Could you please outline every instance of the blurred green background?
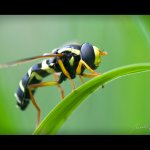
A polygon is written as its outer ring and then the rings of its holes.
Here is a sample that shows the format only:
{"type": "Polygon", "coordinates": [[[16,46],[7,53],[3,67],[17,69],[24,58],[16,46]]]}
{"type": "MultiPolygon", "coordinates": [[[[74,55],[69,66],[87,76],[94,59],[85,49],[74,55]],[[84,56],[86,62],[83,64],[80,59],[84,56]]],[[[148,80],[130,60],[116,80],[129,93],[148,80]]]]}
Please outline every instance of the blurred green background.
{"type": "MultiPolygon", "coordinates": [[[[38,55],[49,52],[53,49],[74,41],[82,42],[89,42],[108,52],[108,56],[102,58],[101,66],[96,71],[102,73],[117,67],[135,63],[150,62],[150,16],[118,15],[57,15],[33,15],[28,16],[24,15],[12,16],[5,16],[0,16],[0,63],[3,63],[27,57],[38,55]]],[[[104,89],[100,88],[89,97],[76,109],[59,130],[58,134],[150,134],[150,81],[149,83],[150,72],[144,72],[146,73],[136,74],[117,79],[108,84],[106,84],[104,89]]],[[[10,68],[5,68],[0,70],[0,134],[30,134],[34,131],[37,117],[37,112],[31,103],[25,112],[16,108],[16,100],[14,96],[20,80],[32,65],[40,61],[36,61],[10,68]]],[[[60,95],[58,92],[57,87],[46,87],[38,89],[35,95],[36,100],[42,111],[41,119],[43,119],[47,114],[60,100],[60,95]]],[[[62,85],[65,90],[65,95],[69,94],[71,90],[70,82],[66,81],[62,85]]],[[[74,79],[77,86],[81,85],[79,78],[74,79]]],[[[54,79],[50,76],[44,79],[44,81],[51,81],[54,79]]]]}

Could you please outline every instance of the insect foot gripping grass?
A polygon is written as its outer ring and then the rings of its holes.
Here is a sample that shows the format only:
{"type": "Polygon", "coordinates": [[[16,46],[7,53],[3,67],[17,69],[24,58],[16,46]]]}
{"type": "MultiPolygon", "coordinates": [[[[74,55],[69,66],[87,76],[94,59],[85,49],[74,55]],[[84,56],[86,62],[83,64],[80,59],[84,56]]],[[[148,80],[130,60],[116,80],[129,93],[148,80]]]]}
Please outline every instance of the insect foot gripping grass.
{"type": "Polygon", "coordinates": [[[70,81],[74,94],[76,88],[74,83],[73,80],[76,76],[77,74],[80,78],[82,82],[83,81],[82,77],[92,78],[99,75],[100,74],[94,71],[99,65],[101,61],[101,56],[103,56],[107,55],[107,53],[102,51],[97,47],[89,43],[84,43],[82,44],[71,44],[64,46],[60,48],[53,49],[51,53],[47,53],[40,56],[36,56],[28,58],[23,59],[16,61],[4,64],[0,64],[0,68],[2,68],[14,66],[35,60],[43,58],[48,58],[41,62],[36,64],[32,66],[22,78],[19,83],[19,86],[15,94],[15,96],[17,100],[17,106],[19,106],[21,110],[25,110],[27,107],[30,101],[31,101],[37,111],[37,127],[39,126],[40,120],[41,112],[40,108],[36,102],[34,95],[36,91],[36,89],[40,87],[51,86],[57,86],[59,91],[60,91],[61,98],[64,99],[64,91],[61,86],[60,84],[67,79],[70,81]],[[52,74],[54,77],[54,81],[52,81],[42,82],[43,78],[52,74]],[[85,69],[89,70],[90,71],[89,75],[88,73],[84,73],[85,69]]]}
{"type": "Polygon", "coordinates": [[[56,134],[59,129],[61,126],[65,121],[77,107],[78,106],[79,106],[81,102],[99,87],[113,80],[123,76],[128,75],[135,73],[138,73],[146,71],[150,71],[150,63],[141,63],[139,64],[134,64],[116,68],[105,73],[92,79],[84,84],[78,88],[73,92],[70,94],[54,108],[49,112],[49,113],[44,119],[39,126],[34,132],[33,134],[56,134]]]}

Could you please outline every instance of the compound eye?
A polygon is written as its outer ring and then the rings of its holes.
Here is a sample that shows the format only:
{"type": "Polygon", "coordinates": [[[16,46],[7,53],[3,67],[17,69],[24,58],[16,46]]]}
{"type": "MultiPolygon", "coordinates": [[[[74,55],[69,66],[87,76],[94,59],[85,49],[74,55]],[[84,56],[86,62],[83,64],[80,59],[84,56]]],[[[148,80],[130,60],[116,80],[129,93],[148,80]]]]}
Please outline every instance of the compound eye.
{"type": "Polygon", "coordinates": [[[92,45],[88,43],[84,43],[81,48],[81,56],[83,61],[85,61],[93,70],[95,67],[94,63],[95,57],[94,50],[92,45]]]}

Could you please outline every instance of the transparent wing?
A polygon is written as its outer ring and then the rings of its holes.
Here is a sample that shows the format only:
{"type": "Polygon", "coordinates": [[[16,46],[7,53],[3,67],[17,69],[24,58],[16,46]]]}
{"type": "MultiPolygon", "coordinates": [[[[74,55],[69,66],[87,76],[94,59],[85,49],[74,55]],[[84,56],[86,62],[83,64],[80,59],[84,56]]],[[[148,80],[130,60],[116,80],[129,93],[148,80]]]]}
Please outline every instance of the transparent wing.
{"type": "Polygon", "coordinates": [[[80,44],[82,43],[77,40],[73,40],[71,41],[72,40],[68,41],[59,47],[60,48],[65,47],[67,45],[82,45],[80,44]]]}
{"type": "Polygon", "coordinates": [[[30,62],[38,59],[45,58],[57,57],[61,57],[65,55],[66,54],[52,54],[48,53],[40,56],[36,56],[28,58],[21,59],[16,61],[9,62],[4,64],[0,64],[0,70],[2,68],[13,67],[17,65],[18,65],[30,62]]]}

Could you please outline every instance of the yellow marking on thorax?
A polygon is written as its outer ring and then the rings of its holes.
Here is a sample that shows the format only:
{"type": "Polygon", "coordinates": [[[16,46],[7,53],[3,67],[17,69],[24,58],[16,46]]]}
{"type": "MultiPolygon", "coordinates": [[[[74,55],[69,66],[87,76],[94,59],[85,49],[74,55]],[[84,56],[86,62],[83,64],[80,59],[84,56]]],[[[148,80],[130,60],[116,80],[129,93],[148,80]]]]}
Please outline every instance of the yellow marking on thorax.
{"type": "Polygon", "coordinates": [[[72,48],[61,48],[63,49],[59,49],[58,52],[59,53],[61,53],[67,51],[73,53],[77,55],[80,55],[80,50],[72,48]]]}
{"type": "Polygon", "coordinates": [[[73,66],[74,60],[74,58],[73,55],[69,61],[70,65],[73,66]]]}

